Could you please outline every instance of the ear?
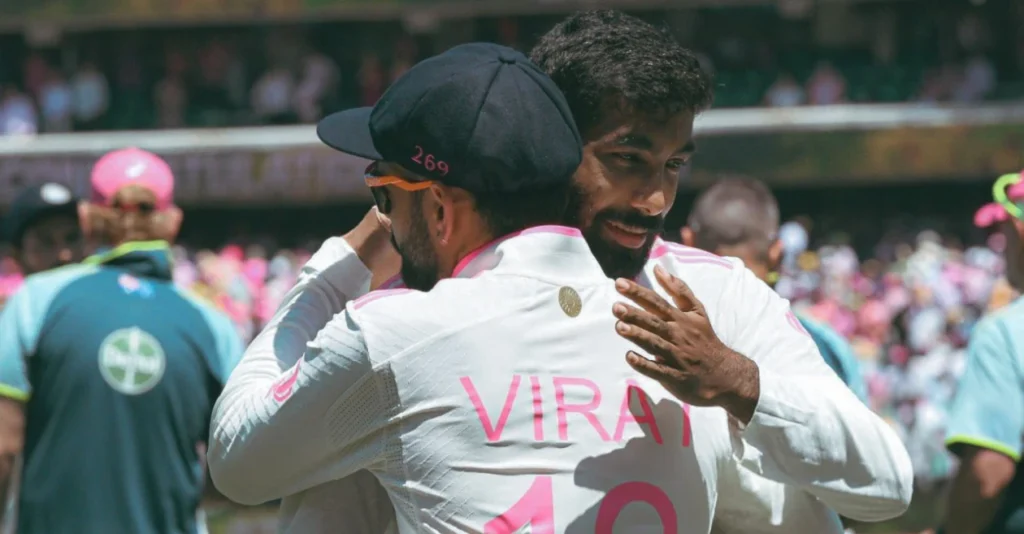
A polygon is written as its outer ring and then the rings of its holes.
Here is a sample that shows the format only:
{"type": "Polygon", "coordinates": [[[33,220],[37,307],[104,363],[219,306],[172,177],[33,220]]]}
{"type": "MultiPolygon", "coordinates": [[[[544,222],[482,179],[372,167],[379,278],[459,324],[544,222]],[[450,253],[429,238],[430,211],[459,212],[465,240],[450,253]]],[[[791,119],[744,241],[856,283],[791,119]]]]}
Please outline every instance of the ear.
{"type": "Polygon", "coordinates": [[[77,212],[79,224],[82,232],[87,237],[91,235],[92,231],[91,223],[89,214],[90,208],[89,203],[85,201],[80,201],[77,205],[77,212]]]}
{"type": "Polygon", "coordinates": [[[181,224],[183,220],[183,211],[178,207],[173,205],[161,211],[161,215],[163,219],[160,224],[161,228],[159,229],[160,237],[168,241],[173,241],[179,233],[181,224]]]}
{"type": "Polygon", "coordinates": [[[783,250],[783,245],[780,239],[776,239],[770,246],[768,250],[767,258],[769,265],[769,269],[772,271],[776,271],[781,262],[783,250]]]}
{"type": "Polygon", "coordinates": [[[452,189],[443,186],[435,183],[429,188],[428,193],[423,201],[428,204],[424,208],[424,213],[434,213],[434,220],[428,220],[428,225],[441,245],[446,245],[450,242],[454,229],[455,212],[454,208],[455,200],[452,189]]]}
{"type": "Polygon", "coordinates": [[[680,231],[682,243],[689,247],[694,247],[695,239],[694,233],[690,227],[684,226],[680,231]]]}

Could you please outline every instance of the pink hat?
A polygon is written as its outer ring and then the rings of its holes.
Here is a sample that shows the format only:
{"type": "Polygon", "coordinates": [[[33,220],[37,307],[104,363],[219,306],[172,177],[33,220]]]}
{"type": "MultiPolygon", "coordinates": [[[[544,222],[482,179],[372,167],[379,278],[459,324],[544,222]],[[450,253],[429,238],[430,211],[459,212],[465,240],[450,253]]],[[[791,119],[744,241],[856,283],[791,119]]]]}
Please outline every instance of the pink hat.
{"type": "MultiPolygon", "coordinates": [[[[1009,215],[1004,207],[999,202],[991,202],[981,207],[974,215],[974,225],[980,228],[985,228],[1008,219],[1009,215]]],[[[1021,179],[1006,188],[1006,196],[1009,201],[1019,201],[1024,200],[1024,171],[1019,175],[1021,179]]]]}
{"type": "Polygon", "coordinates": [[[97,203],[109,205],[119,190],[127,185],[139,185],[152,191],[156,197],[156,209],[165,209],[172,204],[174,184],[173,174],[167,163],[157,155],[137,148],[128,148],[108,153],[99,159],[93,168],[91,176],[92,200],[97,203]]]}

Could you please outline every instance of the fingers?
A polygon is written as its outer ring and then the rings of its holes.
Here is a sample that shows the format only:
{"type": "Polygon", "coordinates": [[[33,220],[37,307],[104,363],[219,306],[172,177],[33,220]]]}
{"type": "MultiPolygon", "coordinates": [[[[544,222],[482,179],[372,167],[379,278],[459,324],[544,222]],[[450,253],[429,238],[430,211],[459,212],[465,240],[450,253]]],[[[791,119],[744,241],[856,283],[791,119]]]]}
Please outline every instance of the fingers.
{"type": "Polygon", "coordinates": [[[622,337],[632,342],[656,358],[660,362],[673,362],[673,345],[666,339],[641,328],[620,321],[615,324],[616,332],[622,337]]]}
{"type": "Polygon", "coordinates": [[[621,321],[629,325],[635,326],[666,339],[670,338],[671,332],[668,323],[657,317],[653,314],[642,309],[621,303],[617,303],[612,307],[613,315],[621,321]]]}
{"type": "Polygon", "coordinates": [[[378,225],[386,232],[390,233],[391,229],[391,221],[389,217],[379,212],[376,206],[371,208],[372,213],[375,215],[378,225]]]}
{"type": "Polygon", "coordinates": [[[672,379],[674,370],[660,363],[647,359],[633,351],[628,351],[626,355],[627,362],[633,369],[647,377],[657,381],[664,381],[672,379]]]}
{"type": "Polygon", "coordinates": [[[659,265],[654,268],[655,276],[661,286],[672,296],[675,303],[678,308],[683,311],[695,311],[702,315],[706,315],[703,306],[686,283],[680,279],[669,273],[659,265]]]}
{"type": "Polygon", "coordinates": [[[653,290],[643,287],[631,280],[621,278],[615,281],[616,290],[621,294],[634,302],[639,306],[662,320],[668,320],[672,317],[673,307],[653,290]]]}

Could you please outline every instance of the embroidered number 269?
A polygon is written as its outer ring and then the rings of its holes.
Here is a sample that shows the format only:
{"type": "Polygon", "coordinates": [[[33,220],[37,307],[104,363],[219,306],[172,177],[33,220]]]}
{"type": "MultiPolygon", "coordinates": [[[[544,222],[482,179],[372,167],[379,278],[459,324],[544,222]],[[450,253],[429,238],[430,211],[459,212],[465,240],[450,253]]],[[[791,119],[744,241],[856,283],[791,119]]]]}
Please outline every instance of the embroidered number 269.
{"type": "MultiPolygon", "coordinates": [[[[529,524],[531,534],[554,534],[554,496],[551,476],[537,476],[525,495],[502,515],[488,522],[484,527],[484,534],[513,534],[529,524]]],[[[670,499],[660,488],[645,482],[626,482],[611,489],[601,501],[597,514],[595,534],[611,534],[616,520],[624,507],[633,502],[644,502],[653,507],[660,517],[665,534],[678,533],[678,517],[670,499]]]]}
{"type": "Polygon", "coordinates": [[[427,170],[432,172],[436,170],[438,172],[443,176],[447,175],[449,171],[448,164],[444,161],[440,160],[436,160],[433,154],[425,153],[423,148],[417,144],[415,147],[416,153],[411,158],[412,161],[422,166],[427,170]]]}

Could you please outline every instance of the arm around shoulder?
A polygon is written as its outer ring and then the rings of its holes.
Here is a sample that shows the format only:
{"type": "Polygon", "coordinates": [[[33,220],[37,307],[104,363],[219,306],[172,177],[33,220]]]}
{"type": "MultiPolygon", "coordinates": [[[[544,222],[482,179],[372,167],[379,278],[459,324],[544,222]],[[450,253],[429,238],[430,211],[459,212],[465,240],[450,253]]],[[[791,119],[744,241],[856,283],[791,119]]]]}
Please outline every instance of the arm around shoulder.
{"type": "Polygon", "coordinates": [[[824,362],[814,343],[784,300],[746,269],[734,269],[737,273],[717,306],[715,326],[728,346],[755,362],[759,369],[760,393],[752,420],[738,433],[737,452],[746,467],[768,478],[804,488],[844,516],[861,521],[881,521],[901,515],[908,508],[913,490],[913,473],[909,455],[893,429],[859,400],[824,362]]]}

